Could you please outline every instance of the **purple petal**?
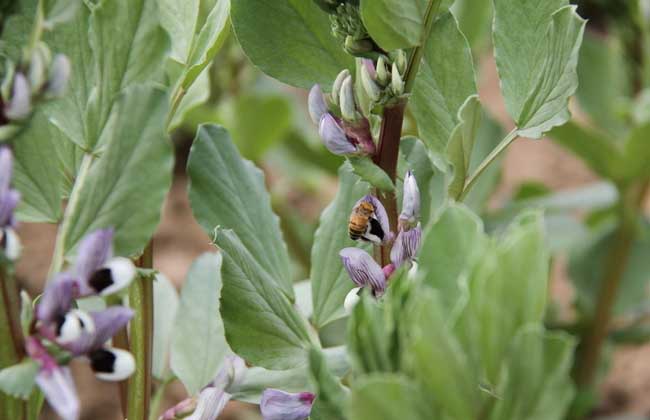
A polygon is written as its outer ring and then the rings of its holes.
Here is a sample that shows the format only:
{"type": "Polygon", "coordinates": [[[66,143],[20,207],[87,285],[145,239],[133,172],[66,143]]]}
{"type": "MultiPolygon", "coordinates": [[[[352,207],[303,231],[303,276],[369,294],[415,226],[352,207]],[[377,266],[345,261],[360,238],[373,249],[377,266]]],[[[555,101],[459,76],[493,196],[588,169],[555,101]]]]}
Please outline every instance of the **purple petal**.
{"type": "Polygon", "coordinates": [[[343,155],[355,153],[357,152],[357,148],[349,141],[343,129],[334,118],[331,114],[327,113],[320,119],[319,130],[319,134],[325,145],[332,153],[339,155],[343,155]]]}
{"type": "Polygon", "coordinates": [[[1,197],[9,192],[12,174],[13,158],[11,150],[8,147],[4,146],[0,148],[0,197],[1,197]]]}
{"type": "Polygon", "coordinates": [[[211,386],[227,390],[230,388],[238,386],[243,380],[246,374],[247,367],[243,359],[236,355],[231,355],[226,357],[223,365],[219,371],[215,379],[212,383],[211,386]]]}
{"type": "Polygon", "coordinates": [[[17,205],[20,200],[20,193],[15,190],[8,190],[6,194],[0,195],[0,228],[7,227],[13,227],[15,224],[14,211],[17,205]]]}
{"type": "Polygon", "coordinates": [[[309,417],[315,396],[314,394],[307,392],[296,393],[294,394],[274,389],[266,389],[263,393],[260,405],[261,412],[264,420],[304,420],[309,417]]]}
{"type": "Polygon", "coordinates": [[[368,202],[374,207],[375,211],[375,217],[380,224],[384,235],[384,237],[382,241],[383,243],[387,242],[391,239],[389,222],[387,213],[383,205],[379,199],[372,195],[367,195],[362,198],[356,202],[355,207],[359,206],[361,202],[368,202]]]}
{"type": "Polygon", "coordinates": [[[5,115],[12,120],[22,120],[29,116],[31,109],[31,95],[29,83],[26,77],[21,73],[16,73],[14,79],[12,96],[5,109],[5,115]]]}
{"type": "Polygon", "coordinates": [[[363,58],[365,59],[361,59],[363,65],[368,72],[368,74],[372,77],[373,81],[377,77],[376,70],[374,63],[371,59],[369,59],[363,58]]]}
{"type": "Polygon", "coordinates": [[[381,267],[366,251],[356,248],[344,248],[339,254],[343,264],[351,279],[357,286],[364,287],[371,287],[376,296],[382,295],[386,285],[386,278],[384,272],[381,267]]]}
{"type": "Polygon", "coordinates": [[[308,102],[308,108],[309,114],[311,118],[315,125],[319,125],[321,119],[328,111],[328,107],[321,89],[320,85],[316,84],[312,88],[309,93],[308,102]]]}
{"type": "Polygon", "coordinates": [[[415,223],[419,217],[420,209],[420,194],[416,179],[411,171],[408,171],[405,176],[404,181],[402,211],[400,215],[400,220],[411,223],[415,223]]]}
{"type": "Polygon", "coordinates": [[[64,420],[76,420],[79,418],[80,406],[71,374],[69,368],[56,366],[52,368],[42,368],[36,378],[36,382],[43,393],[46,399],[55,412],[64,420]]]}
{"type": "Polygon", "coordinates": [[[221,389],[214,387],[205,387],[198,396],[198,401],[197,406],[192,415],[186,418],[188,420],[216,420],[219,415],[223,410],[228,402],[231,398],[231,394],[227,393],[221,389]]]}
{"type": "Polygon", "coordinates": [[[76,356],[81,355],[100,348],[128,323],[133,316],[133,311],[129,308],[118,306],[113,306],[99,312],[92,312],[90,315],[94,322],[94,331],[84,333],[75,341],[64,346],[76,356]]]}
{"type": "Polygon", "coordinates": [[[360,151],[367,155],[374,155],[376,152],[376,147],[372,135],[369,121],[365,117],[353,122],[342,121],[341,125],[349,141],[353,144],[358,144],[360,151]]]}
{"type": "Polygon", "coordinates": [[[78,283],[74,277],[67,273],[60,273],[51,280],[46,287],[36,307],[36,318],[49,327],[56,323],[60,317],[64,316],[72,307],[72,302],[75,295],[78,283]]]}
{"type": "Polygon", "coordinates": [[[100,269],[108,260],[112,255],[112,251],[113,229],[109,228],[95,231],[85,236],[79,246],[77,256],[74,267],[74,271],[80,280],[80,296],[87,296],[95,293],[94,289],[89,286],[88,281],[94,272],[100,269]]]}
{"type": "Polygon", "coordinates": [[[406,261],[412,261],[416,255],[419,249],[421,241],[421,227],[419,223],[416,227],[407,231],[401,230],[399,232],[391,250],[390,258],[395,267],[398,268],[406,261]]]}

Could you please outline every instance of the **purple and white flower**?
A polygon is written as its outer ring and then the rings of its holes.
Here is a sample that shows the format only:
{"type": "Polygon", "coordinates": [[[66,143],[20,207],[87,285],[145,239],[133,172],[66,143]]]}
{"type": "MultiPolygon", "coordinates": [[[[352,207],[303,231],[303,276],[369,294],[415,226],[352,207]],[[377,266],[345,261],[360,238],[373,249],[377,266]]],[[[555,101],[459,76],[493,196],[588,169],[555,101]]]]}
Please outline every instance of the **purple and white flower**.
{"type": "Polygon", "coordinates": [[[350,247],[342,249],[339,254],[341,258],[343,265],[353,282],[359,287],[369,287],[375,297],[381,296],[385,290],[387,282],[387,278],[385,273],[381,266],[365,251],[357,248],[350,247]]]}
{"type": "Polygon", "coordinates": [[[361,238],[367,241],[372,242],[378,245],[384,244],[389,242],[393,239],[393,235],[390,231],[390,228],[388,216],[384,206],[378,198],[372,195],[366,195],[356,202],[353,208],[356,209],[364,202],[369,203],[374,209],[374,213],[369,221],[368,230],[361,238]]]}
{"type": "Polygon", "coordinates": [[[266,389],[263,393],[260,405],[260,409],[264,420],[304,420],[309,417],[315,399],[315,395],[309,392],[289,393],[275,389],[266,389]]]}
{"type": "Polygon", "coordinates": [[[15,231],[16,223],[14,212],[17,205],[20,200],[20,193],[16,190],[11,188],[11,182],[13,163],[13,157],[11,151],[7,146],[0,147],[0,250],[9,260],[14,261],[20,256],[21,248],[20,242],[15,231]]]}

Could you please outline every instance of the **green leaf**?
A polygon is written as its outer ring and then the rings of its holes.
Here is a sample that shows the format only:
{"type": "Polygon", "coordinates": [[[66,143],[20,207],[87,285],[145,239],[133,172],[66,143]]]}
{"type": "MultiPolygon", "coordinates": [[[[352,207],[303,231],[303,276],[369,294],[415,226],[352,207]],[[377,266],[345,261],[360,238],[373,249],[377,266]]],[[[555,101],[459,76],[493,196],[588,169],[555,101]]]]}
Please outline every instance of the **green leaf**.
{"type": "Polygon", "coordinates": [[[554,127],[564,124],[570,117],[568,106],[569,97],[575,93],[578,84],[577,71],[578,55],[586,22],[576,14],[575,6],[568,6],[568,0],[551,0],[541,3],[534,0],[515,1],[511,0],[494,0],[495,10],[494,36],[495,54],[503,93],[508,111],[515,121],[522,137],[538,138],[554,127]]]}
{"type": "Polygon", "coordinates": [[[481,106],[477,95],[470,96],[459,111],[458,119],[459,123],[452,133],[447,149],[447,155],[450,162],[454,168],[453,179],[449,186],[449,196],[458,200],[464,189],[466,180],[470,174],[470,168],[471,158],[480,124],[481,113],[481,106]]]}
{"type": "Polygon", "coordinates": [[[223,118],[224,125],[232,135],[233,140],[244,157],[253,161],[259,161],[269,149],[283,139],[292,127],[291,108],[286,98],[282,96],[264,96],[252,94],[238,96],[230,105],[221,108],[220,113],[223,118]]]}
{"type": "Polygon", "coordinates": [[[408,317],[410,328],[404,355],[411,376],[418,380],[426,391],[433,407],[440,407],[445,414],[454,419],[465,419],[476,418],[480,410],[483,397],[480,393],[477,377],[477,370],[453,331],[453,324],[449,322],[449,315],[445,310],[442,293],[425,290],[418,292],[410,306],[408,317]]]}
{"type": "Polygon", "coordinates": [[[228,133],[224,128],[213,125],[201,125],[199,129],[190,153],[188,164],[188,173],[190,178],[189,195],[194,215],[208,235],[213,235],[217,227],[223,227],[234,231],[243,245],[269,277],[288,297],[293,298],[292,280],[289,271],[289,259],[286,245],[283,241],[278,219],[271,209],[270,197],[266,191],[262,172],[250,163],[241,158],[228,133]]]}
{"type": "Polygon", "coordinates": [[[583,160],[593,171],[604,178],[615,179],[619,177],[624,165],[622,160],[623,158],[622,154],[612,141],[598,132],[579,125],[576,122],[570,121],[564,125],[556,128],[549,132],[549,136],[558,143],[572,152],[583,160]]]}
{"type": "MultiPolygon", "coordinates": [[[[179,296],[175,287],[168,278],[161,274],[158,274],[154,283],[154,330],[152,359],[152,370],[153,376],[160,380],[164,380],[167,370],[168,358],[170,351],[170,346],[174,324],[179,304],[179,296]]],[[[216,317],[212,315],[204,319],[209,323],[214,323],[216,317]]],[[[211,332],[202,325],[202,336],[205,331],[211,332]]],[[[209,285],[202,285],[199,287],[209,288],[209,285]]],[[[177,335],[184,335],[184,332],[179,331],[177,335]]],[[[198,309],[204,308],[194,308],[190,311],[194,312],[198,309]]],[[[210,283],[213,278],[209,278],[206,283],[210,283]]],[[[221,325],[221,333],[223,336],[223,328],[221,325]]],[[[177,374],[178,378],[182,376],[177,374]]]]}
{"type": "Polygon", "coordinates": [[[238,0],[233,3],[231,18],[236,35],[246,54],[256,66],[269,75],[283,82],[300,88],[309,88],[317,82],[327,89],[333,82],[337,74],[345,68],[352,69],[354,65],[353,59],[343,51],[342,47],[332,34],[328,17],[314,2],[303,0],[275,0],[271,2],[263,0],[238,0]]]}
{"type": "Polygon", "coordinates": [[[162,123],[167,113],[167,96],[165,92],[150,86],[134,86],[129,88],[118,98],[112,114],[110,128],[106,133],[105,150],[97,162],[91,165],[86,178],[79,187],[79,202],[84,204],[75,206],[69,216],[70,226],[66,238],[65,249],[68,254],[87,233],[101,228],[114,227],[115,231],[114,247],[117,255],[136,255],[140,253],[158,225],[163,200],[171,184],[171,175],[173,164],[173,152],[162,123]]]}
{"type": "Polygon", "coordinates": [[[310,275],[314,310],[313,322],[316,327],[320,328],[344,316],[343,302],[346,295],[354,286],[343,266],[339,255],[340,249],[355,246],[355,242],[349,238],[348,229],[348,222],[350,214],[355,203],[368,192],[368,185],[355,176],[348,165],[343,165],[339,171],[339,190],[334,200],[323,212],[320,219],[320,224],[315,234],[312,252],[312,263],[310,275]]]}
{"type": "Polygon", "coordinates": [[[476,264],[468,282],[470,298],[466,309],[462,315],[459,328],[464,338],[464,346],[473,351],[475,360],[480,360],[488,384],[495,385],[511,339],[524,325],[541,323],[543,317],[546,299],[548,275],[548,253],[545,243],[543,221],[540,212],[525,212],[513,223],[500,241],[481,256],[480,262],[476,264]]]}
{"type": "Polygon", "coordinates": [[[206,385],[214,379],[228,349],[224,334],[224,326],[219,315],[222,281],[221,277],[222,259],[221,254],[204,253],[192,264],[181,292],[181,297],[174,323],[171,350],[171,366],[172,370],[185,386],[190,395],[195,395],[206,385]]]}
{"type": "Polygon", "coordinates": [[[317,398],[314,404],[310,418],[313,420],[346,420],[344,413],[344,405],[347,398],[346,392],[340,381],[330,370],[324,355],[318,348],[312,348],[309,353],[310,376],[315,385],[317,398]]]}
{"type": "Polygon", "coordinates": [[[426,398],[415,384],[403,376],[395,374],[376,374],[362,378],[356,382],[352,390],[348,411],[350,420],[401,420],[405,419],[414,420],[426,420],[434,418],[433,413],[427,408],[426,398]]]}
{"type": "Polygon", "coordinates": [[[395,190],[395,186],[386,172],[370,160],[370,158],[364,157],[350,157],[349,161],[353,168],[355,174],[368,183],[382,191],[387,192],[392,192],[395,190]]]}
{"type": "Polygon", "coordinates": [[[623,118],[625,103],[632,95],[631,72],[626,59],[624,49],[618,36],[605,36],[587,31],[585,35],[581,50],[578,68],[579,84],[577,96],[580,105],[589,115],[593,123],[613,135],[619,135],[626,130],[626,124],[623,118]]]}
{"type": "Polygon", "coordinates": [[[441,6],[441,0],[361,0],[360,5],[361,16],[371,38],[385,51],[391,51],[399,49],[406,49],[424,44],[426,34],[425,20],[429,6],[433,16],[448,9],[448,4],[441,6]]]}
{"type": "Polygon", "coordinates": [[[169,39],[163,28],[159,25],[157,0],[114,0],[101,2],[92,8],[89,29],[89,41],[93,51],[94,65],[94,79],[97,83],[96,90],[92,92],[88,100],[89,115],[88,120],[88,132],[83,145],[88,150],[92,150],[101,141],[100,135],[108,123],[117,95],[124,89],[133,84],[160,80],[164,72],[163,64],[169,48],[169,39]]]}
{"type": "Polygon", "coordinates": [[[286,296],[278,287],[277,283],[254,255],[253,256],[234,231],[219,229],[216,233],[216,243],[224,252],[222,272],[223,284],[221,299],[221,312],[225,327],[227,341],[233,350],[250,363],[269,369],[287,369],[307,364],[307,351],[314,341],[307,322],[299,313],[286,296]]]}
{"type": "Polygon", "coordinates": [[[549,420],[559,420],[563,418],[574,395],[574,387],[570,375],[572,365],[575,340],[565,333],[547,333],[539,326],[525,329],[518,334],[511,346],[508,357],[501,372],[501,379],[497,392],[497,398],[491,411],[490,420],[512,419],[549,420]]]}
{"type": "Polygon", "coordinates": [[[473,266],[485,251],[488,242],[480,219],[464,206],[452,204],[445,208],[437,220],[424,231],[420,255],[427,257],[419,260],[419,270],[424,281],[435,289],[440,291],[440,296],[446,308],[453,309],[467,283],[467,278],[473,266]]]}
{"type": "Polygon", "coordinates": [[[478,2],[471,0],[456,0],[453,5],[452,10],[458,21],[461,30],[468,40],[471,47],[478,50],[485,46],[489,33],[491,21],[490,17],[492,13],[492,5],[490,1],[482,1],[478,2]]]}
{"type": "Polygon", "coordinates": [[[650,168],[648,164],[650,160],[650,121],[640,126],[636,127],[631,131],[629,136],[626,140],[624,148],[624,162],[623,175],[626,180],[633,180],[650,176],[650,168]]]}
{"type": "Polygon", "coordinates": [[[420,192],[421,202],[420,217],[423,226],[427,226],[431,218],[443,204],[447,198],[446,163],[437,162],[438,165],[434,164],[424,143],[420,140],[414,137],[403,137],[400,142],[400,149],[403,160],[400,160],[398,167],[398,174],[405,174],[407,170],[411,170],[415,176],[420,192]]]}
{"type": "Polygon", "coordinates": [[[472,55],[467,41],[458,28],[458,24],[451,13],[444,13],[434,24],[430,35],[424,48],[424,57],[418,74],[410,103],[418,126],[419,136],[430,149],[441,153],[445,151],[452,132],[459,122],[458,117],[458,112],[467,99],[477,93],[472,55]]]}
{"type": "Polygon", "coordinates": [[[160,10],[160,22],[163,27],[169,34],[171,41],[171,46],[170,57],[176,61],[184,64],[189,54],[196,35],[199,31],[197,24],[201,4],[201,0],[187,0],[183,1],[169,0],[161,0],[158,2],[160,10]]]}
{"type": "Polygon", "coordinates": [[[45,0],[43,3],[43,9],[44,19],[48,27],[51,28],[58,24],[64,23],[72,19],[79,9],[82,2],[75,0],[45,0]]]}
{"type": "Polygon", "coordinates": [[[3,392],[16,398],[27,399],[31,393],[35,383],[36,376],[39,370],[39,367],[37,363],[31,359],[27,358],[20,363],[1,370],[0,373],[0,390],[3,392]]]}

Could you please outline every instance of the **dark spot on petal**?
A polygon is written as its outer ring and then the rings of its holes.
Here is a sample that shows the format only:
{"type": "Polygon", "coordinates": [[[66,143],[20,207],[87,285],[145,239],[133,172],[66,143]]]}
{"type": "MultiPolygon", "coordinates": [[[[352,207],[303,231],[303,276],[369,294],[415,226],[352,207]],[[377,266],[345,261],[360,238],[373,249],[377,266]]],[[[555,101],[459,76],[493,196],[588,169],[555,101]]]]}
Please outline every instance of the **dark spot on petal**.
{"type": "Polygon", "coordinates": [[[381,240],[383,241],[385,235],[380,223],[377,219],[371,217],[370,222],[370,226],[369,233],[377,237],[381,240]]]}
{"type": "Polygon", "coordinates": [[[98,349],[100,350],[95,350],[89,353],[88,356],[90,360],[91,367],[95,372],[102,373],[113,373],[116,357],[112,352],[104,349],[98,349]]]}
{"type": "Polygon", "coordinates": [[[61,314],[57,314],[54,320],[56,327],[56,331],[55,329],[56,335],[57,337],[61,335],[61,331],[64,323],[65,323],[65,315],[61,314]]]}
{"type": "Polygon", "coordinates": [[[98,293],[109,287],[114,284],[113,278],[112,277],[111,270],[107,268],[102,268],[94,273],[89,280],[89,285],[98,293]]]}

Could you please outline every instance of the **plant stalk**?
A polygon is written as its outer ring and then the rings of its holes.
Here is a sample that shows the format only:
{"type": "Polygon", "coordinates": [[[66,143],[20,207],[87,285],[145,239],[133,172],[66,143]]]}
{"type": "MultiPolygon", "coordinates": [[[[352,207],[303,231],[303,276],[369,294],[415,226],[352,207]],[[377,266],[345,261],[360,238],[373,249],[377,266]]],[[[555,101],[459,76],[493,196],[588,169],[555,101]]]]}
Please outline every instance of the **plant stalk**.
{"type": "Polygon", "coordinates": [[[57,235],[48,277],[50,278],[55,274],[61,271],[64,265],[65,249],[68,232],[71,227],[72,219],[71,215],[75,212],[80,203],[80,194],[88,176],[90,169],[96,156],[86,152],[81,163],[78,174],[75,180],[69,200],[64,213],[63,220],[59,228],[57,235]]]}
{"type": "MultiPolygon", "coordinates": [[[[127,416],[128,420],[148,420],[149,416],[152,385],[152,359],[153,337],[153,280],[139,276],[131,286],[129,293],[129,304],[136,312],[131,322],[130,333],[130,349],[136,360],[136,371],[128,382],[127,416]]],[[[150,241],[143,254],[137,262],[138,266],[142,268],[153,268],[153,241],[150,241]]]]}
{"type": "MultiPolygon", "coordinates": [[[[16,282],[11,269],[0,263],[0,302],[2,306],[0,310],[0,369],[19,363],[24,355],[23,336],[20,321],[20,298],[16,282]]],[[[7,418],[16,419],[26,419],[27,413],[27,402],[0,393],[0,413],[7,418]]]]}
{"type": "Polygon", "coordinates": [[[578,386],[588,389],[593,383],[597,370],[603,345],[609,333],[612,310],[629,261],[631,250],[637,234],[637,222],[642,205],[648,189],[648,182],[644,181],[641,185],[630,188],[620,187],[620,199],[619,208],[621,221],[616,234],[614,245],[607,257],[603,282],[599,292],[594,317],[585,335],[583,335],[578,353],[574,375],[578,386]]]}

